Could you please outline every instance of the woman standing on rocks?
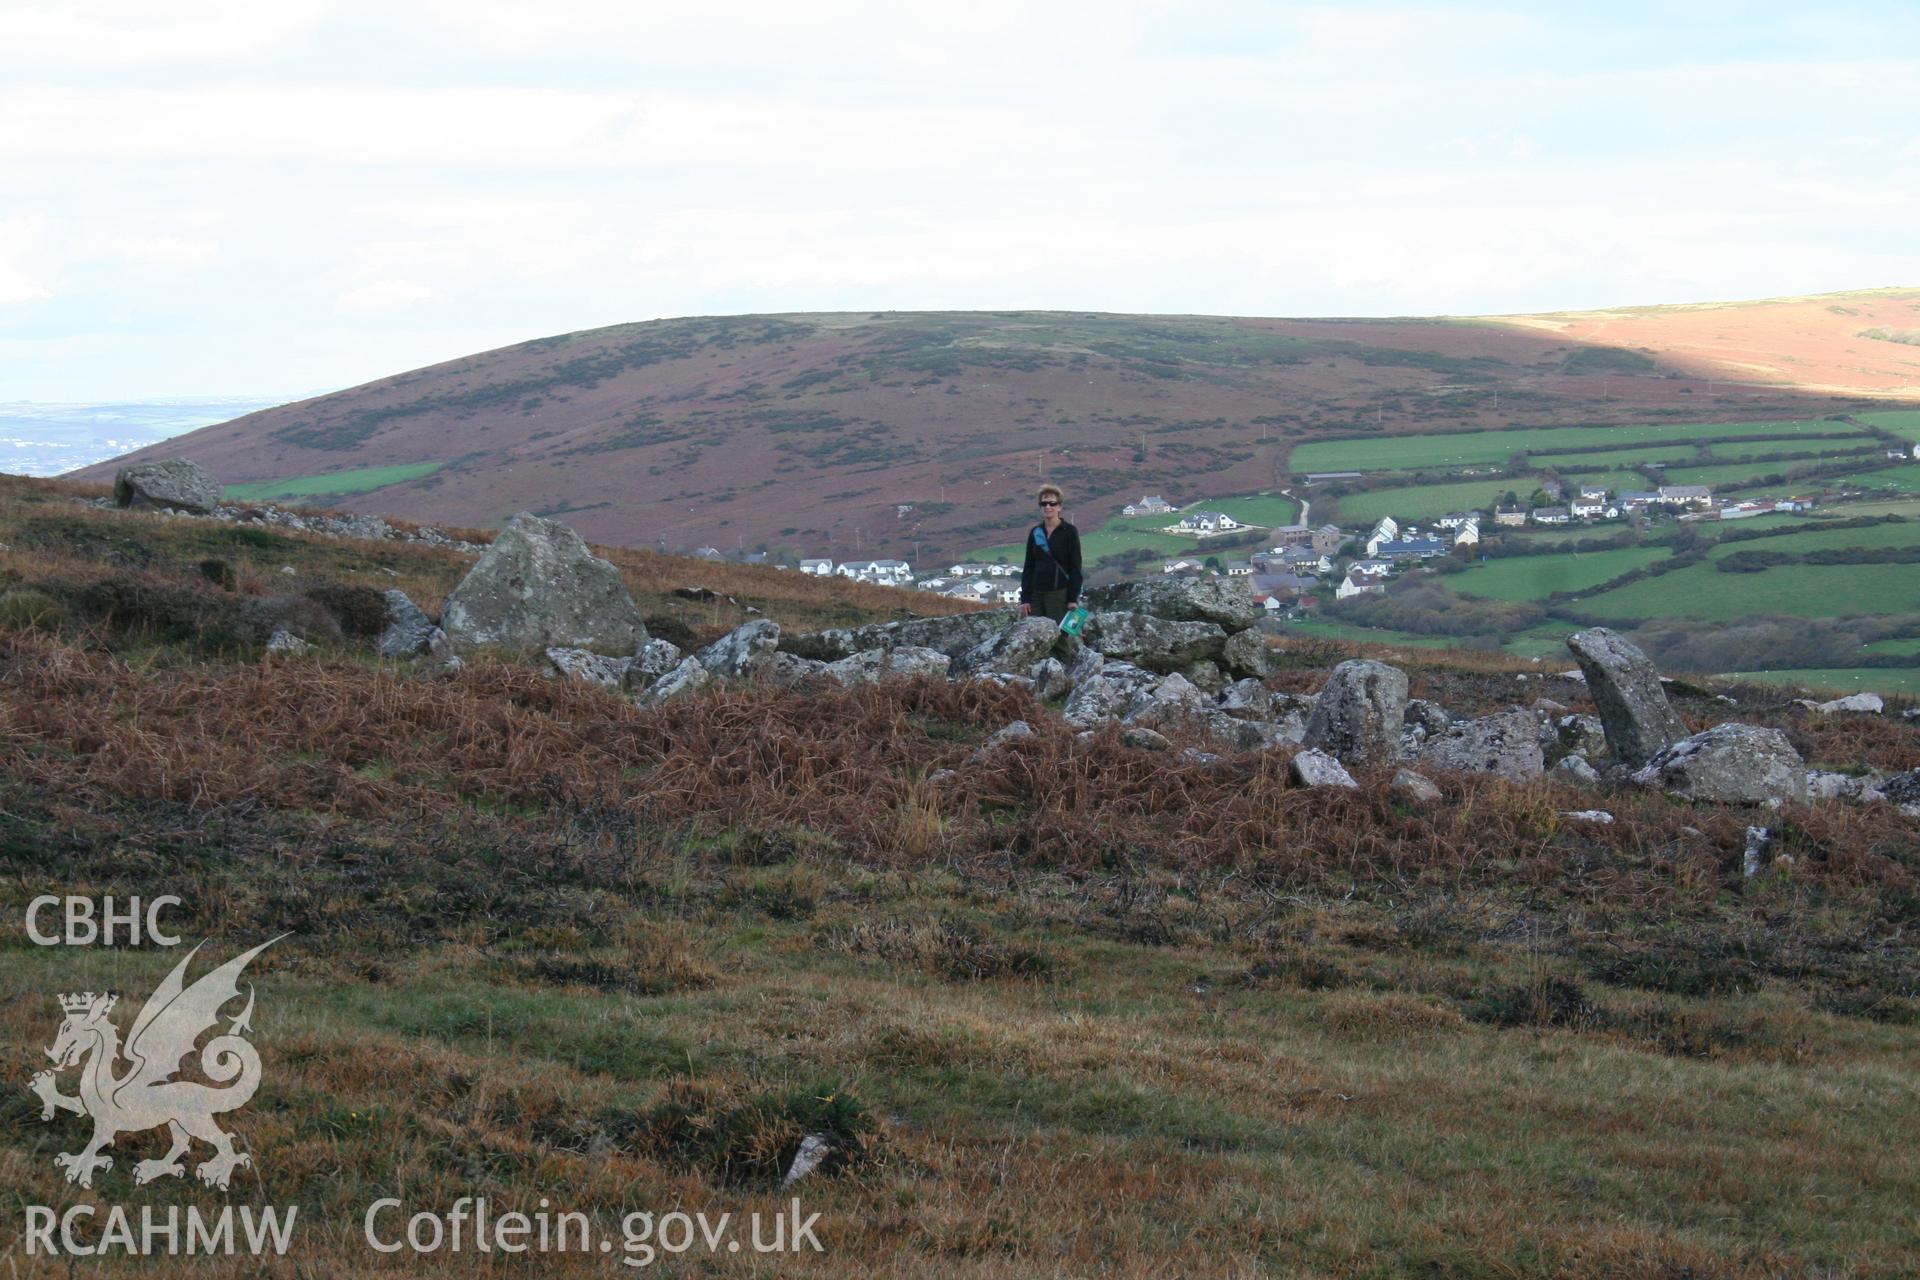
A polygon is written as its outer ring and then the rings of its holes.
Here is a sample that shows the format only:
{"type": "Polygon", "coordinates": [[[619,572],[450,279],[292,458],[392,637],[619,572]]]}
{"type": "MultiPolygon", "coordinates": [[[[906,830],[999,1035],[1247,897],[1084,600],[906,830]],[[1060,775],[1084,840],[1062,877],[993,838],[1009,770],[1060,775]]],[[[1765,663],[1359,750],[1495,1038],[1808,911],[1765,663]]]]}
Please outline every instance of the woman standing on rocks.
{"type": "Polygon", "coordinates": [[[1079,536],[1075,526],[1062,518],[1063,493],[1057,486],[1045,485],[1038,492],[1041,520],[1031,529],[1026,544],[1020,594],[1022,616],[1042,615],[1059,623],[1079,599],[1083,577],[1079,536]]]}

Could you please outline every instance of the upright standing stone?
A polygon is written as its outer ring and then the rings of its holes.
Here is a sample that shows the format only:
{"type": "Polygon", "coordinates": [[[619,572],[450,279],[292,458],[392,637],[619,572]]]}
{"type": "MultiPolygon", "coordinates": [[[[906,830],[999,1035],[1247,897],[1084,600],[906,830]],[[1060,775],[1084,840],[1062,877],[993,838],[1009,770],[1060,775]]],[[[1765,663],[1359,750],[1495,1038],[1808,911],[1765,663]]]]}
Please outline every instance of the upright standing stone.
{"type": "Polygon", "coordinates": [[[1318,697],[1306,727],[1304,742],[1307,747],[1326,751],[1344,763],[1381,763],[1394,759],[1399,753],[1409,686],[1405,672],[1376,660],[1347,660],[1336,667],[1318,697]]]}
{"type": "Polygon", "coordinates": [[[582,648],[630,656],[648,638],[641,616],[615,566],[593,555],[580,535],[566,525],[522,512],[512,519],[444,603],[441,625],[458,650],[490,648],[524,652],[554,647],[582,648]]]}
{"type": "Polygon", "coordinates": [[[1579,664],[1603,725],[1606,741],[1615,759],[1631,767],[1640,767],[1661,750],[1687,737],[1686,727],[1670,707],[1654,665],[1642,650],[1608,628],[1596,628],[1570,635],[1566,643],[1579,664]]]}

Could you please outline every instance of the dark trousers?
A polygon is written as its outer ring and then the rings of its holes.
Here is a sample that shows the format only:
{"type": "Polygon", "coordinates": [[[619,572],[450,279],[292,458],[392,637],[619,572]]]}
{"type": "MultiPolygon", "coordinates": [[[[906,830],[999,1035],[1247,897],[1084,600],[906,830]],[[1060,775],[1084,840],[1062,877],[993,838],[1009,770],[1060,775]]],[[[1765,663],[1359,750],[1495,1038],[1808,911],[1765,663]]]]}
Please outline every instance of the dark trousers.
{"type": "Polygon", "coordinates": [[[1035,592],[1031,607],[1033,616],[1045,616],[1057,622],[1063,620],[1069,607],[1067,588],[1051,590],[1040,590],[1035,592]]]}

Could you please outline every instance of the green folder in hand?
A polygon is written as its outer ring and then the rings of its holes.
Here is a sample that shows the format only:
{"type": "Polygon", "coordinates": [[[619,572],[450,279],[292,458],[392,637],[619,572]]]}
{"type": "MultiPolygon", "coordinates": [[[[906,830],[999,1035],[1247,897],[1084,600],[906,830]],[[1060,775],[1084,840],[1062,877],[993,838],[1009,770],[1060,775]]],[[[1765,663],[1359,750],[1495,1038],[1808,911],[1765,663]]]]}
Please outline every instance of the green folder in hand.
{"type": "Polygon", "coordinates": [[[1089,615],[1085,608],[1077,606],[1068,611],[1059,625],[1059,629],[1067,635],[1079,635],[1089,615]]]}

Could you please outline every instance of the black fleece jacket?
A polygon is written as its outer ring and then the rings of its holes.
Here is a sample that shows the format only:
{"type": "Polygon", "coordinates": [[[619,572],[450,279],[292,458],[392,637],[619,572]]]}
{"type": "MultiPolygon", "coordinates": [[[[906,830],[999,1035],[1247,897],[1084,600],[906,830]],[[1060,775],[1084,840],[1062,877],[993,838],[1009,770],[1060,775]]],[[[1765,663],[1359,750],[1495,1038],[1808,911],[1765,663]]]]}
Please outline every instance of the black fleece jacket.
{"type": "Polygon", "coordinates": [[[1024,603],[1035,603],[1038,592],[1066,588],[1070,605],[1078,601],[1083,580],[1080,541],[1076,528],[1069,522],[1063,521],[1047,538],[1051,552],[1051,558],[1041,550],[1035,535],[1043,526],[1037,524],[1028,532],[1019,599],[1024,603]]]}

